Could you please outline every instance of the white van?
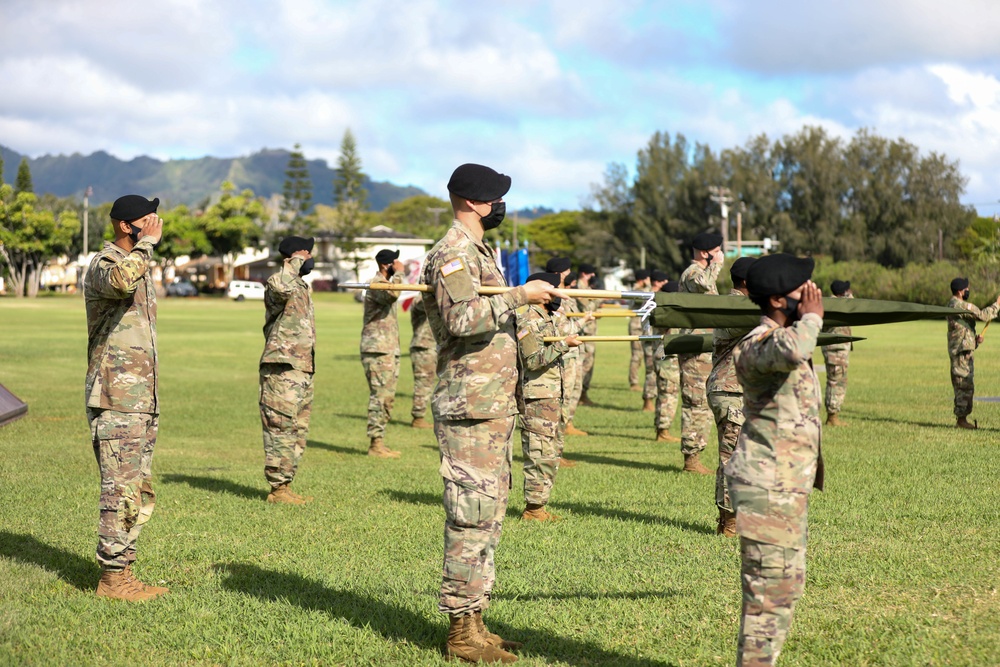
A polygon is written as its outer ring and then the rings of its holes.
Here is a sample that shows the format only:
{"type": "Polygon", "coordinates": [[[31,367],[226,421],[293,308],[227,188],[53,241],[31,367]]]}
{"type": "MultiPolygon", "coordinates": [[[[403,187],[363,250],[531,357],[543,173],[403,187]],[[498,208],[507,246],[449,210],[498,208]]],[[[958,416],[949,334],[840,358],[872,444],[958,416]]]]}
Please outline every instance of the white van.
{"type": "Polygon", "coordinates": [[[265,287],[262,283],[251,281],[232,280],[229,284],[227,292],[227,296],[237,301],[243,301],[246,299],[252,299],[263,300],[265,293],[265,287]]]}

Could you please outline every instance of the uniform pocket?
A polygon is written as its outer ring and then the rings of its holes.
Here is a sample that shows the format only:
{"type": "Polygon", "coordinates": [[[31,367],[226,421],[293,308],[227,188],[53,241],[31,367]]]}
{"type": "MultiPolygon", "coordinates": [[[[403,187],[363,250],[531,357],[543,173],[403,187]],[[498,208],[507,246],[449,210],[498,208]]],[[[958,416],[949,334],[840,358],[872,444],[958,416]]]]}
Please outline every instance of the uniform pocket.
{"type": "Polygon", "coordinates": [[[445,484],[444,503],[447,521],[455,526],[472,528],[493,520],[496,514],[499,482],[496,476],[485,473],[465,462],[445,457],[442,461],[440,471],[445,484]]]}

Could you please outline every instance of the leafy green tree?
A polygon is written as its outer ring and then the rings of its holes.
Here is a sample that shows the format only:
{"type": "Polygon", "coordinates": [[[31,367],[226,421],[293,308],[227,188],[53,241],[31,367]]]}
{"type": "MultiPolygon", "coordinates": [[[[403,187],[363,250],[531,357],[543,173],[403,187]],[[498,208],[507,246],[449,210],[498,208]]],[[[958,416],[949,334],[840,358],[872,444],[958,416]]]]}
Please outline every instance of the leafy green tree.
{"type": "Polygon", "coordinates": [[[195,258],[209,254],[214,250],[204,226],[193,216],[188,207],[181,205],[159,213],[163,223],[163,230],[162,237],[156,248],[156,255],[163,260],[165,267],[173,266],[178,258],[184,256],[195,258]]]}
{"type": "Polygon", "coordinates": [[[580,211],[565,211],[540,217],[523,227],[524,235],[536,249],[540,253],[545,257],[556,256],[572,256],[576,254],[577,241],[581,230],[581,221],[584,214],[580,211]]]}
{"type": "Polygon", "coordinates": [[[312,206],[313,190],[307,163],[301,150],[301,145],[296,143],[290,155],[285,174],[285,178],[281,208],[281,217],[286,226],[289,233],[297,235],[308,235],[315,229],[315,217],[308,214],[312,206]]]}
{"type": "Polygon", "coordinates": [[[378,224],[382,224],[394,230],[422,237],[436,239],[442,237],[451,224],[453,216],[450,202],[429,195],[418,195],[391,204],[377,215],[378,224]]]}
{"type": "Polygon", "coordinates": [[[222,257],[225,270],[225,282],[230,281],[235,255],[248,246],[255,245],[261,240],[263,233],[261,221],[265,213],[265,207],[250,188],[237,194],[235,184],[225,180],[221,185],[222,195],[218,202],[209,207],[198,220],[198,224],[204,232],[213,254],[222,257]]]}
{"type": "Polygon", "coordinates": [[[74,235],[79,231],[80,221],[73,210],[64,210],[58,214],[37,207],[37,197],[30,191],[15,192],[10,185],[0,183],[0,259],[5,265],[11,285],[11,292],[16,296],[35,297],[39,289],[42,270],[49,260],[70,251],[73,246],[74,235]]]}
{"type": "Polygon", "coordinates": [[[32,178],[29,165],[26,157],[21,160],[18,168],[14,188],[14,194],[24,193],[34,193],[32,178]]]}

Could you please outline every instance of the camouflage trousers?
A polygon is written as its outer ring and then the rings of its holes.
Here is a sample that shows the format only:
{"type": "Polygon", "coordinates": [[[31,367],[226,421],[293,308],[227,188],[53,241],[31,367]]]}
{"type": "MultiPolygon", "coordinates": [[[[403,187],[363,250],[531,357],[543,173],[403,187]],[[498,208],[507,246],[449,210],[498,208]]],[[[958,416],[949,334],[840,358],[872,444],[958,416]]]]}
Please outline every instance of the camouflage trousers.
{"type": "Polygon", "coordinates": [[[832,354],[825,356],[826,381],[825,406],[828,413],[837,413],[841,412],[847,389],[848,357],[845,353],[836,355],[832,354]]]}
{"type": "Polygon", "coordinates": [[[413,397],[411,415],[413,419],[424,418],[430,398],[435,386],[437,355],[435,348],[410,348],[410,354],[413,376],[413,397]]]}
{"type": "Polygon", "coordinates": [[[521,418],[521,440],[523,457],[524,483],[524,495],[526,503],[541,505],[547,505],[558,470],[559,461],[563,448],[563,427],[561,423],[561,400],[557,398],[543,398],[539,399],[525,399],[523,412],[521,418]]]}
{"type": "Polygon", "coordinates": [[[680,373],[678,359],[674,354],[656,360],[654,365],[656,381],[656,402],[655,425],[657,430],[670,428],[676,412],[679,397],[680,379],[680,373]]]}
{"type": "Polygon", "coordinates": [[[737,648],[737,665],[756,666],[775,665],[790,628],[795,604],[803,594],[806,574],[807,494],[777,492],[744,484],[730,478],[729,482],[741,546],[742,613],[737,648]]]}
{"type": "Polygon", "coordinates": [[[444,482],[443,500],[445,515],[443,575],[439,601],[439,611],[453,615],[463,615],[488,607],[490,595],[495,581],[495,551],[499,542],[511,484],[512,439],[515,422],[515,416],[484,420],[435,420],[434,427],[441,455],[440,473],[444,482]]]}
{"type": "Polygon", "coordinates": [[[99,508],[98,539],[96,558],[101,566],[113,569],[123,569],[136,559],[136,542],[142,527],[152,515],[155,505],[155,494],[151,485],[151,465],[158,427],[158,414],[130,413],[88,408],[87,415],[90,426],[93,447],[101,478],[99,508]]]}
{"type": "Polygon", "coordinates": [[[732,506],[729,494],[727,479],[724,473],[724,467],[731,457],[734,450],[744,422],[743,405],[743,395],[739,393],[723,392],[712,392],[707,395],[709,405],[712,411],[717,428],[719,452],[719,463],[716,473],[716,504],[719,509],[732,512],[732,506]]]}
{"type": "Polygon", "coordinates": [[[685,456],[698,453],[705,449],[711,429],[712,414],[707,402],[706,383],[712,367],[710,352],[697,355],[687,354],[678,356],[680,367],[681,397],[681,451],[685,456]]]}
{"type": "Polygon", "coordinates": [[[314,374],[293,369],[289,364],[264,363],[260,367],[260,388],[259,403],[263,434],[264,460],[264,476],[272,488],[292,483],[300,461],[306,447],[314,391],[313,386],[314,374]]]}
{"type": "Polygon", "coordinates": [[[580,345],[582,362],[582,387],[581,394],[589,390],[591,383],[596,355],[596,343],[591,342],[587,342],[580,345]]]}
{"type": "Polygon", "coordinates": [[[391,412],[393,407],[400,366],[398,354],[386,354],[362,353],[361,358],[370,391],[369,395],[367,433],[368,438],[383,438],[386,426],[391,418],[391,412]]]}
{"type": "MultiPolygon", "coordinates": [[[[643,343],[640,341],[633,341],[630,343],[631,349],[630,364],[628,374],[628,380],[630,387],[639,386],[639,371],[643,361],[643,343]]],[[[629,335],[638,335],[632,334],[629,335]]]]}
{"type": "Polygon", "coordinates": [[[974,360],[972,351],[967,351],[951,356],[951,379],[954,392],[954,413],[957,418],[967,417],[972,412],[974,393],[974,360]]]}
{"type": "Polygon", "coordinates": [[[563,370],[563,379],[564,385],[568,390],[568,394],[564,396],[564,400],[562,404],[562,418],[565,425],[573,422],[579,401],[582,395],[582,382],[583,378],[582,367],[582,359],[579,357],[565,359],[563,370]]]}
{"type": "Polygon", "coordinates": [[[645,378],[643,388],[643,400],[653,400],[657,398],[656,365],[657,344],[653,342],[642,342],[645,368],[645,378]]]}

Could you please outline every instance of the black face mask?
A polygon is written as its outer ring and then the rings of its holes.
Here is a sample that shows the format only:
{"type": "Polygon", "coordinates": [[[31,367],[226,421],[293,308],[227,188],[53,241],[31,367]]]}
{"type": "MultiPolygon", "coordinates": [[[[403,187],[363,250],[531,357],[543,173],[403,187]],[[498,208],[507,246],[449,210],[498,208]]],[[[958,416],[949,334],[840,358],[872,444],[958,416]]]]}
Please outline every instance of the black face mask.
{"type": "Polygon", "coordinates": [[[386,267],[386,276],[391,279],[395,274],[395,269],[391,265],[386,267]]]}
{"type": "Polygon", "coordinates": [[[502,222],[505,216],[506,209],[505,202],[496,202],[491,204],[491,212],[480,219],[484,230],[489,230],[497,228],[502,222]]]}
{"type": "Polygon", "coordinates": [[[132,232],[129,236],[133,240],[133,244],[138,243],[138,242],[142,235],[142,229],[130,223],[130,225],[132,232]]]}
{"type": "Polygon", "coordinates": [[[963,300],[968,300],[970,295],[970,293],[969,289],[967,289],[963,292],[962,296],[963,300]]]}
{"type": "Polygon", "coordinates": [[[299,276],[302,277],[307,275],[313,270],[315,263],[314,258],[310,257],[304,261],[300,267],[299,272],[299,276]]]}
{"type": "Polygon", "coordinates": [[[793,320],[797,319],[797,311],[800,301],[789,296],[785,296],[786,306],[780,310],[787,318],[793,320]]]}
{"type": "Polygon", "coordinates": [[[557,311],[560,307],[561,303],[561,297],[552,297],[551,301],[545,304],[545,307],[549,313],[553,313],[557,311]]]}

